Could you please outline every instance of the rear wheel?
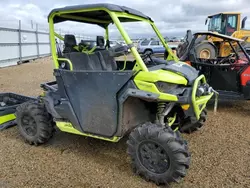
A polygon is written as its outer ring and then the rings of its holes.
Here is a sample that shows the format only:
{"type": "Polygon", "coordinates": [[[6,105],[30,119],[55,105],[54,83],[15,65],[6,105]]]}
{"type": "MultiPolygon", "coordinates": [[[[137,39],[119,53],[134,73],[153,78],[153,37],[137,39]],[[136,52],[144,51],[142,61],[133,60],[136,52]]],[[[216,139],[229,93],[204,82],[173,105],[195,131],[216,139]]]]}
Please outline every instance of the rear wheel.
{"type": "Polygon", "coordinates": [[[54,130],[51,116],[47,113],[46,108],[41,104],[33,102],[29,102],[19,105],[16,111],[16,120],[19,130],[19,131],[22,136],[28,143],[38,145],[38,144],[42,144],[46,142],[52,137],[53,133],[54,130]]]}
{"type": "Polygon", "coordinates": [[[158,185],[161,184],[168,184],[172,182],[179,182],[181,178],[185,177],[187,169],[189,168],[190,159],[190,155],[185,141],[169,127],[162,127],[162,126],[150,123],[146,123],[138,127],[131,133],[127,142],[128,146],[128,152],[132,160],[132,166],[135,173],[140,175],[148,181],[152,181],[158,185]]]}

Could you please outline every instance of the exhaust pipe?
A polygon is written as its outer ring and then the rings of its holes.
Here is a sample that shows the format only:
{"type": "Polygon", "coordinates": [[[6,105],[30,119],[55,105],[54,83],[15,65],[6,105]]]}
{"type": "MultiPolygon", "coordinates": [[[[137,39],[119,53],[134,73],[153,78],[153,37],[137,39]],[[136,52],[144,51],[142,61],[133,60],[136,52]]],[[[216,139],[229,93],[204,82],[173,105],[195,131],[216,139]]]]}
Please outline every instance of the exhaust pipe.
{"type": "Polygon", "coordinates": [[[247,16],[242,19],[241,28],[244,29],[245,27],[245,23],[247,19],[247,16]]]}

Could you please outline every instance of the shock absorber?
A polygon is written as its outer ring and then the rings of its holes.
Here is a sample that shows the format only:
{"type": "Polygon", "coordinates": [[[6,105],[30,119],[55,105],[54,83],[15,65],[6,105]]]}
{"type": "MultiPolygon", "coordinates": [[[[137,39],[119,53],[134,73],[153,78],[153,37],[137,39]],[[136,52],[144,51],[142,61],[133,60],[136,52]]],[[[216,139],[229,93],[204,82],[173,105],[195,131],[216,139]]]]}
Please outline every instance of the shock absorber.
{"type": "Polygon", "coordinates": [[[161,125],[165,125],[164,119],[165,115],[166,117],[172,109],[174,107],[175,103],[168,103],[168,104],[164,102],[159,102],[157,108],[157,118],[156,116],[157,123],[160,123],[161,125]]]}
{"type": "Polygon", "coordinates": [[[166,103],[164,102],[158,102],[157,107],[156,121],[157,122],[155,123],[162,124],[161,120],[162,122],[162,117],[161,117],[164,110],[166,106],[166,103]]]}
{"type": "Polygon", "coordinates": [[[164,110],[166,106],[166,103],[164,102],[159,102],[157,106],[157,117],[158,115],[159,117],[160,113],[161,115],[164,110]]]}

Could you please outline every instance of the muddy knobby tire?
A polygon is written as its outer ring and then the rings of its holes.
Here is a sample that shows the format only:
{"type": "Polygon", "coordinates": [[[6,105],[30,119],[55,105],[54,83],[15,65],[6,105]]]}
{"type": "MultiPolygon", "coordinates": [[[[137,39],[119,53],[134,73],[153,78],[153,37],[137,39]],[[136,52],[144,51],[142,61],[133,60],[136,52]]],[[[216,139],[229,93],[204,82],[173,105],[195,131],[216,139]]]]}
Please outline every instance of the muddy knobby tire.
{"type": "Polygon", "coordinates": [[[15,114],[16,116],[16,120],[19,131],[23,138],[30,144],[39,145],[45,143],[52,137],[54,132],[54,128],[52,118],[46,110],[45,106],[42,104],[35,102],[27,102],[18,106],[15,114]]]}
{"type": "Polygon", "coordinates": [[[127,141],[128,149],[128,154],[130,155],[132,163],[132,167],[135,173],[141,176],[148,181],[152,181],[158,185],[167,185],[172,182],[179,182],[182,178],[186,176],[187,170],[189,167],[191,157],[185,140],[184,140],[169,127],[162,127],[162,126],[150,123],[146,123],[136,128],[130,133],[129,140],[127,141]],[[150,150],[147,152],[148,148],[150,150]]]}
{"type": "Polygon", "coordinates": [[[205,122],[206,122],[207,118],[207,109],[204,109],[201,113],[200,118],[197,122],[193,123],[194,124],[189,123],[188,128],[185,128],[185,126],[182,128],[180,128],[180,132],[190,134],[194,132],[198,131],[203,127],[205,122]]]}

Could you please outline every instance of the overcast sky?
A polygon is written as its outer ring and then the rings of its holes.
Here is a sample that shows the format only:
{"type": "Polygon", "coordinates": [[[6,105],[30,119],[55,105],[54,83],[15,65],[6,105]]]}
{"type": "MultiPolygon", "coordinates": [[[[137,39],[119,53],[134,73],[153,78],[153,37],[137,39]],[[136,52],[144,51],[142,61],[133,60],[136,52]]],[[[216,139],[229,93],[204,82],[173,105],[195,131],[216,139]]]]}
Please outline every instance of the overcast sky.
{"type": "MultiPolygon", "coordinates": [[[[34,23],[38,23],[40,28],[44,29],[48,26],[47,21],[47,16],[51,9],[70,5],[97,3],[102,3],[104,2],[127,6],[138,10],[149,16],[153,19],[163,35],[166,36],[180,36],[184,35],[187,29],[192,29],[193,31],[206,30],[204,23],[207,15],[225,11],[239,11],[249,17],[249,25],[250,23],[250,0],[176,0],[105,0],[101,1],[95,0],[41,0],[0,0],[0,25],[12,25],[18,23],[14,20],[22,19],[23,27],[31,27],[31,19],[34,23]]],[[[71,31],[73,27],[78,32],[87,35],[92,35],[99,34],[95,28],[90,26],[79,27],[72,25],[62,25],[63,30],[71,31]]],[[[142,26],[138,27],[139,26],[134,24],[126,28],[131,36],[133,37],[140,35],[142,36],[149,35],[149,31],[142,26]]],[[[116,37],[116,32],[112,30],[113,33],[116,37]]],[[[250,26],[246,25],[250,28],[250,26]]]]}

